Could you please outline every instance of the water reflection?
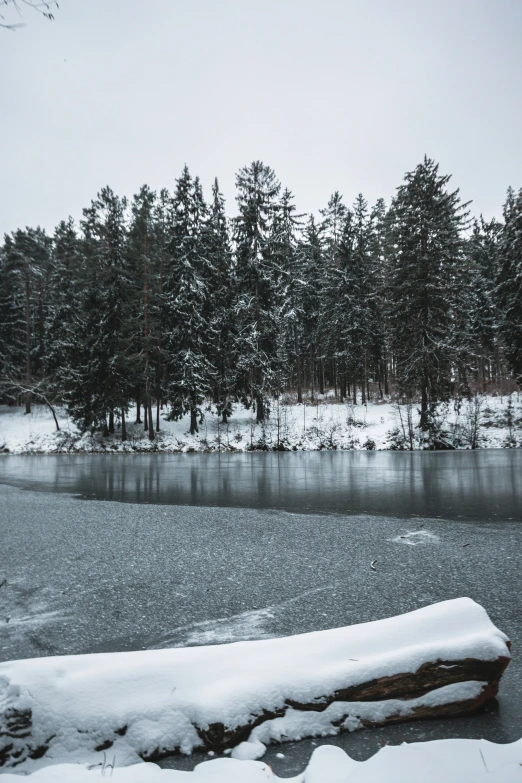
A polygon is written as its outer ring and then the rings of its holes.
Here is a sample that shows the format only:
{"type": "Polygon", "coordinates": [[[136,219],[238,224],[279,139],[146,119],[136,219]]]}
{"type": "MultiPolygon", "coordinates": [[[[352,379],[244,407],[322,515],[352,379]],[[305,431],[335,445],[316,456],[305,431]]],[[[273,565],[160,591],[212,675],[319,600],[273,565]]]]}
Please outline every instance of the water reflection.
{"type": "Polygon", "coordinates": [[[405,516],[415,515],[467,519],[522,519],[522,451],[492,450],[486,451],[441,453],[345,452],[225,454],[219,455],[114,455],[7,456],[0,459],[0,482],[33,489],[73,493],[82,497],[126,502],[236,507],[277,508],[298,512],[365,513],[405,516]]]}

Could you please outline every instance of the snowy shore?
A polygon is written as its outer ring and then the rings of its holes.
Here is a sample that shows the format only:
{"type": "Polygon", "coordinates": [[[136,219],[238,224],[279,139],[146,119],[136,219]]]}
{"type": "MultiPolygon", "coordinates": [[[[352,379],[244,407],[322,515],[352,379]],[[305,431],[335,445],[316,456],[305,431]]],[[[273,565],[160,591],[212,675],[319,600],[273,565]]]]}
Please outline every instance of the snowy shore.
{"type": "MultiPolygon", "coordinates": [[[[448,739],[428,742],[386,746],[364,762],[356,761],[338,747],[327,745],[316,748],[304,772],[292,778],[281,778],[275,775],[268,764],[258,761],[221,758],[198,764],[193,772],[187,772],[163,769],[152,763],[141,763],[126,767],[112,767],[110,762],[93,767],[76,764],[63,764],[46,767],[23,779],[36,783],[93,783],[108,776],[117,783],[274,783],[392,783],[479,783],[519,783],[522,779],[522,740],[509,744],[497,744],[482,740],[448,739]]],[[[7,783],[18,783],[22,778],[15,774],[7,774],[2,778],[7,783]]]]}
{"type": "Polygon", "coordinates": [[[486,396],[440,405],[437,413],[436,434],[429,437],[421,434],[417,426],[419,417],[417,406],[400,405],[391,402],[359,404],[333,402],[331,397],[302,405],[273,401],[270,418],[265,423],[257,424],[254,413],[237,404],[227,425],[221,425],[214,406],[209,407],[196,435],[189,434],[189,415],[172,422],[166,420],[166,409],[160,415],[160,430],[151,442],[141,424],[135,424],[135,410],[131,409],[128,415],[127,440],[122,443],[118,421],[115,434],[104,438],[101,433],[81,434],[62,408],[56,410],[60,431],[56,429],[51,412],[44,406],[34,405],[31,414],[25,415],[23,407],[0,406],[0,454],[28,454],[154,452],[175,453],[243,452],[255,450],[372,450],[444,448],[514,448],[522,446],[522,400],[518,392],[507,396],[486,396]]]}

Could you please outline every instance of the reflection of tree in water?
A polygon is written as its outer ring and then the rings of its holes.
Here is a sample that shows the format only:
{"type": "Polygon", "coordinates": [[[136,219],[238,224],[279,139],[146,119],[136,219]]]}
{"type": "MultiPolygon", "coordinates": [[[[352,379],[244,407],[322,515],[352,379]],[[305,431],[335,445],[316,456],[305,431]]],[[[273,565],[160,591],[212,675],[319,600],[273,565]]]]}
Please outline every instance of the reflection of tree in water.
{"type": "Polygon", "coordinates": [[[472,520],[519,518],[522,505],[522,482],[518,481],[522,459],[520,450],[473,450],[450,452],[266,452],[253,454],[95,455],[9,457],[0,464],[0,478],[2,482],[27,488],[70,493],[84,497],[124,502],[223,507],[271,508],[300,513],[373,514],[406,518],[414,516],[465,518],[472,520]]]}

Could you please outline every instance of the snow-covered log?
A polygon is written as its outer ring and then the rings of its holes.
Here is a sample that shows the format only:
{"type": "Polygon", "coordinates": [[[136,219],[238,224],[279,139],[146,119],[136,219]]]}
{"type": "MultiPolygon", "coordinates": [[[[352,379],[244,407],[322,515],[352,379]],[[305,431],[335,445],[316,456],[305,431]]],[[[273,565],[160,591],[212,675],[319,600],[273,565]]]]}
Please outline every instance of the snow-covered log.
{"type": "Polygon", "coordinates": [[[467,714],[476,711],[496,695],[500,678],[510,659],[508,638],[492,624],[485,610],[469,598],[461,598],[432,605],[404,615],[365,624],[283,638],[202,647],[30,659],[0,664],[0,764],[30,770],[38,758],[92,762],[103,751],[123,764],[177,752],[189,753],[196,748],[222,750],[247,740],[257,744],[333,733],[406,720],[467,714]]]}

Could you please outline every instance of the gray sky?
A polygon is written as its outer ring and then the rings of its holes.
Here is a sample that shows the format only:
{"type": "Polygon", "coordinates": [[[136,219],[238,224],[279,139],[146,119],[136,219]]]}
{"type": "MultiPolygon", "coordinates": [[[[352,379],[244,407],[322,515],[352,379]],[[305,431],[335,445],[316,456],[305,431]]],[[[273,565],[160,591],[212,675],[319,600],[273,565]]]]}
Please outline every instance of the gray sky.
{"type": "Polygon", "coordinates": [[[452,179],[476,214],[499,215],[507,186],[522,187],[522,0],[62,0],[53,23],[28,10],[24,14],[27,26],[15,33],[0,29],[1,102],[0,129],[2,142],[0,232],[38,223],[49,229],[71,213],[75,218],[106,183],[120,194],[131,196],[144,181],[154,188],[172,187],[185,161],[201,179],[208,195],[213,177],[217,175],[227,198],[229,214],[234,212],[234,175],[239,167],[259,158],[274,168],[282,183],[294,192],[299,210],[317,212],[337,188],[349,204],[360,191],[373,203],[380,195],[388,201],[403,177],[428,153],[452,179]]]}

